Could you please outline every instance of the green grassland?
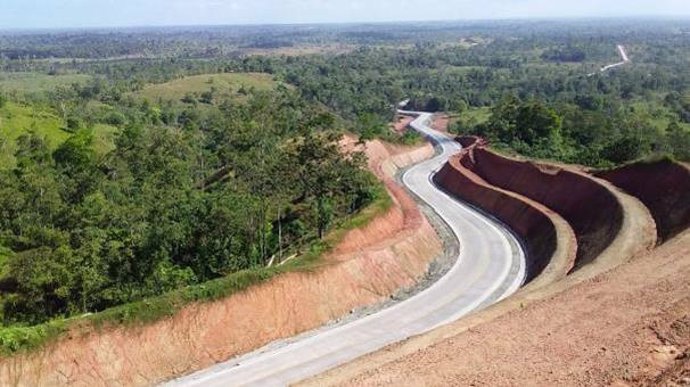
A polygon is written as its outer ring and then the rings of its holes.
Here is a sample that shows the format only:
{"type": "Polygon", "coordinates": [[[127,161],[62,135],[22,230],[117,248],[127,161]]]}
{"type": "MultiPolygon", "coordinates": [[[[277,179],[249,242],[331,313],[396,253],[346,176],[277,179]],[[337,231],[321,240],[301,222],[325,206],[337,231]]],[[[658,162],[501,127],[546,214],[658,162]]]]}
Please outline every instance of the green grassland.
{"type": "Polygon", "coordinates": [[[231,97],[241,97],[243,89],[247,91],[253,89],[260,91],[267,91],[274,90],[278,84],[271,75],[255,73],[224,73],[220,74],[207,74],[187,77],[160,84],[148,85],[136,94],[147,99],[152,102],[163,101],[179,101],[189,94],[198,96],[200,94],[208,91],[215,90],[215,95],[220,98],[231,97]]]}
{"type": "Polygon", "coordinates": [[[47,91],[52,90],[60,86],[69,86],[75,83],[82,84],[87,82],[91,77],[88,75],[76,74],[54,75],[50,75],[38,73],[20,72],[16,73],[0,73],[0,89],[8,93],[30,93],[47,91]]]}
{"type": "Polygon", "coordinates": [[[491,107],[477,107],[475,108],[471,108],[464,112],[463,111],[463,115],[469,119],[474,120],[478,123],[483,123],[489,120],[491,113],[491,107]]]}
{"type": "MultiPolygon", "coordinates": [[[[46,108],[9,102],[4,107],[0,108],[0,168],[7,168],[14,165],[15,140],[23,134],[32,131],[46,138],[50,147],[55,148],[72,135],[63,129],[65,125],[62,119],[54,112],[46,108]]],[[[94,136],[94,147],[101,155],[111,149],[117,128],[103,124],[97,124],[93,126],[94,136]]]]}
{"type": "Polygon", "coordinates": [[[38,108],[14,103],[7,103],[4,107],[0,109],[0,168],[4,168],[11,167],[14,163],[14,158],[15,140],[23,134],[32,130],[38,134],[46,138],[51,147],[55,147],[67,139],[70,134],[62,129],[63,125],[62,120],[53,113],[48,110],[38,108]]]}

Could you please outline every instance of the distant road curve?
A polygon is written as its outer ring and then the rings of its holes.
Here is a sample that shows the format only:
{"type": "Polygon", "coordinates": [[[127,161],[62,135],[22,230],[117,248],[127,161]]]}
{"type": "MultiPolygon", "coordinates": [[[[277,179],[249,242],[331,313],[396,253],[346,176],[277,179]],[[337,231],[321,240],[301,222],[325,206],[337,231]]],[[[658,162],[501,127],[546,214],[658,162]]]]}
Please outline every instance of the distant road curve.
{"type": "MultiPolygon", "coordinates": [[[[619,44],[618,46],[617,44],[617,49],[621,57],[622,61],[617,63],[607,65],[601,68],[599,72],[603,73],[614,68],[624,65],[630,62],[630,60],[625,50],[624,46],[619,44]]],[[[592,74],[588,74],[588,76],[592,76],[596,74],[597,73],[590,73],[592,74]]]]}
{"type": "Polygon", "coordinates": [[[413,335],[417,335],[458,319],[473,311],[483,308],[512,294],[522,285],[525,277],[525,256],[520,244],[506,228],[464,204],[457,201],[435,187],[431,178],[460,147],[451,137],[428,128],[427,124],[431,118],[431,114],[414,112],[400,112],[406,114],[418,116],[410,125],[438,145],[440,153],[432,159],[416,165],[403,175],[403,184],[425,202],[445,221],[460,242],[460,252],[456,262],[446,275],[426,289],[406,300],[373,314],[343,325],[322,328],[314,333],[281,346],[271,346],[168,383],[173,386],[282,386],[308,378],[413,335]]]}

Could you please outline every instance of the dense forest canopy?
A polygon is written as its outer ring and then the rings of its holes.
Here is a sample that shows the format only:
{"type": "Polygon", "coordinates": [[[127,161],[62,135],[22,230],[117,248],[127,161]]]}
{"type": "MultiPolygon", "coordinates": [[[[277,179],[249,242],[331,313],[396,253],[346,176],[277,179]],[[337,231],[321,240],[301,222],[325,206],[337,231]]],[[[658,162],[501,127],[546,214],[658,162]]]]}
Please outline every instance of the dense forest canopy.
{"type": "Polygon", "coordinates": [[[272,257],[290,254],[317,240],[330,228],[374,200],[375,190],[361,154],[342,155],[336,142],[344,129],[366,138],[381,137],[398,140],[387,130],[398,102],[410,98],[408,108],[451,113],[453,132],[483,135],[495,145],[531,156],[605,167],[663,152],[690,161],[690,20],[670,20],[522,21],[379,25],[216,27],[0,33],[0,303],[4,325],[23,325],[100,310],[267,264],[272,257]],[[602,74],[600,67],[620,61],[617,45],[624,44],[632,62],[602,74]]]}

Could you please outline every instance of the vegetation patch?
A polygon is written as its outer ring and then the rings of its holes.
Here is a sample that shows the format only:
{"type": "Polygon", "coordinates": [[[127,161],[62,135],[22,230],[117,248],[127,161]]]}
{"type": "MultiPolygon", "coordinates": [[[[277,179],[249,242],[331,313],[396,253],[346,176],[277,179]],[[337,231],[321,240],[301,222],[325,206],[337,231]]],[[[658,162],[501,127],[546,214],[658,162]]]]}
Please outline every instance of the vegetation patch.
{"type": "MultiPolygon", "coordinates": [[[[392,200],[381,183],[375,186],[374,201],[356,214],[342,221],[321,240],[314,241],[302,255],[282,265],[245,270],[200,284],[175,290],[159,296],[107,309],[102,312],[64,319],[56,319],[45,323],[32,326],[17,326],[0,328],[0,355],[9,356],[38,349],[59,339],[69,332],[74,331],[83,333],[119,325],[131,326],[152,323],[159,320],[173,316],[186,306],[199,302],[210,302],[222,299],[269,280],[282,273],[302,271],[312,271],[328,263],[320,259],[340,242],[348,231],[365,226],[375,218],[387,212],[392,205],[392,200]]],[[[3,257],[3,252],[10,254],[8,249],[0,249],[0,261],[3,257]]]]}
{"type": "Polygon", "coordinates": [[[91,76],[83,74],[50,75],[36,72],[16,72],[6,73],[0,72],[0,89],[8,93],[15,93],[19,94],[36,93],[44,92],[53,90],[59,87],[68,87],[74,84],[84,84],[91,79],[91,76]]]}
{"type": "MultiPolygon", "coordinates": [[[[35,104],[29,104],[8,102],[0,108],[0,169],[13,167],[15,162],[16,141],[22,134],[33,133],[42,138],[50,149],[54,149],[70,137],[71,133],[67,130],[66,123],[50,108],[35,104]]],[[[113,148],[115,136],[120,132],[118,128],[107,124],[95,123],[90,130],[94,133],[94,147],[99,154],[104,154],[113,148]]]]}
{"type": "Polygon", "coordinates": [[[260,73],[223,73],[221,74],[209,74],[190,76],[164,83],[145,86],[137,95],[153,102],[162,101],[177,101],[190,104],[202,103],[211,104],[215,101],[224,100],[230,98],[243,98],[253,91],[272,91],[278,86],[271,75],[260,73]]]}

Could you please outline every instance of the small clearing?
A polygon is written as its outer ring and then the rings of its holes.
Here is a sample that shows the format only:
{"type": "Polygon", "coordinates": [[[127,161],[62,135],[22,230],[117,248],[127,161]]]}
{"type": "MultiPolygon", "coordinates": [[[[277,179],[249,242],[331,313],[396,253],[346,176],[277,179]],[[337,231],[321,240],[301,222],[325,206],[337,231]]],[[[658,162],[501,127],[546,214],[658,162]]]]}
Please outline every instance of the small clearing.
{"type": "Polygon", "coordinates": [[[89,75],[77,74],[51,75],[39,73],[23,72],[17,72],[15,73],[0,73],[0,91],[9,92],[26,93],[43,92],[53,90],[59,87],[68,87],[74,84],[84,84],[92,78],[89,75]]]}
{"type": "Polygon", "coordinates": [[[253,89],[259,91],[267,91],[274,90],[278,85],[271,75],[259,73],[222,73],[220,74],[206,74],[186,77],[161,84],[156,84],[147,86],[136,94],[152,101],[180,101],[188,95],[198,97],[203,93],[213,91],[214,97],[242,97],[244,93],[253,89]]]}

